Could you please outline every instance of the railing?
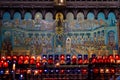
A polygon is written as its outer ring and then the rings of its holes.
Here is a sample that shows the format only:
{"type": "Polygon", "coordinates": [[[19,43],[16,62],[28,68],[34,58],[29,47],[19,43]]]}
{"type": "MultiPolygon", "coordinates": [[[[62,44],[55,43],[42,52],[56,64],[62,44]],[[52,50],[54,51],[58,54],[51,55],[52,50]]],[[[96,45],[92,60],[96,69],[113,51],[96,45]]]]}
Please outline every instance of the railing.
{"type": "MultiPolygon", "coordinates": [[[[86,6],[90,8],[93,7],[97,7],[95,8],[99,7],[98,8],[102,7],[103,8],[107,8],[108,6],[108,8],[112,7],[115,8],[119,8],[120,6],[120,0],[67,0],[66,5],[66,7],[71,7],[75,8],[78,7],[85,8],[86,6]]],[[[48,7],[51,8],[49,7],[54,7],[55,3],[54,5],[54,0],[11,0],[13,1],[9,0],[3,0],[5,1],[1,0],[0,1],[0,7],[16,7],[14,8],[19,7],[34,7],[32,8],[37,7],[37,8],[40,7],[45,7],[43,8],[48,7]]]]}
{"type": "MultiPolygon", "coordinates": [[[[75,1],[73,2],[78,1],[114,1],[112,2],[116,1],[120,1],[120,0],[65,0],[68,1],[75,1]]],[[[25,1],[23,2],[32,1],[30,2],[39,1],[55,1],[53,0],[11,0],[14,1],[25,1]]],[[[3,0],[6,1],[12,1],[10,0],[3,0]]],[[[0,0],[0,1],[4,1],[2,0],[0,0]]]]}

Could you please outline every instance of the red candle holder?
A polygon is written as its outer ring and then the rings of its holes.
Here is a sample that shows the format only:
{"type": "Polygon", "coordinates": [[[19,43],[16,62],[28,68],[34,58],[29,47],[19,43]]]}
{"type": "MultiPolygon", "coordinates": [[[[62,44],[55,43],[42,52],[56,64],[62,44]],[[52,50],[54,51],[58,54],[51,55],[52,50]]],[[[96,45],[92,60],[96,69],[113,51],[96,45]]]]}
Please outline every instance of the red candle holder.
{"type": "Polygon", "coordinates": [[[41,60],[41,56],[37,56],[36,61],[37,62],[41,62],[42,58],[41,60]]]}
{"type": "Polygon", "coordinates": [[[27,54],[24,58],[24,64],[29,64],[29,56],[27,54]]]}
{"type": "Polygon", "coordinates": [[[100,73],[104,73],[104,69],[102,67],[100,70],[100,73]]]}
{"type": "Polygon", "coordinates": [[[11,58],[16,61],[17,61],[17,56],[15,55],[11,58]]]}
{"type": "Polygon", "coordinates": [[[74,54],[72,57],[72,64],[76,64],[77,62],[77,58],[74,54]]]}
{"type": "Polygon", "coordinates": [[[20,55],[19,58],[19,60],[24,60],[24,56],[22,55],[20,55]]]}
{"type": "Polygon", "coordinates": [[[89,63],[88,59],[85,59],[83,62],[83,64],[88,64],[89,63]]]}
{"type": "Polygon", "coordinates": [[[113,68],[112,68],[109,70],[111,71],[109,72],[114,74],[115,73],[115,69],[113,68]]]}
{"type": "Polygon", "coordinates": [[[95,58],[92,59],[92,64],[97,63],[97,59],[95,58]]]}
{"type": "Polygon", "coordinates": [[[87,69],[85,68],[82,69],[82,74],[87,74],[87,69]]]}
{"type": "Polygon", "coordinates": [[[63,55],[60,55],[60,60],[65,60],[65,55],[61,54],[63,55]]]}
{"type": "Polygon", "coordinates": [[[38,75],[39,74],[39,70],[35,70],[34,73],[34,75],[38,75]]]}
{"type": "Polygon", "coordinates": [[[30,64],[34,64],[35,63],[33,59],[31,61],[30,59],[30,64]]]}
{"type": "Polygon", "coordinates": [[[120,56],[119,55],[115,55],[115,60],[116,64],[120,64],[120,56]]]}
{"type": "Polygon", "coordinates": [[[43,71],[41,68],[39,71],[40,75],[43,71]]]}
{"type": "Polygon", "coordinates": [[[32,56],[29,58],[35,60],[35,56],[32,56]]]}
{"type": "Polygon", "coordinates": [[[103,63],[104,61],[103,62],[103,57],[102,56],[98,56],[97,61],[98,59],[98,63],[103,63]]]}
{"type": "Polygon", "coordinates": [[[7,56],[7,60],[10,60],[11,62],[12,58],[11,56],[7,56]]]}
{"type": "Polygon", "coordinates": [[[120,56],[119,55],[115,55],[115,59],[117,60],[120,59],[120,56]]]}
{"type": "Polygon", "coordinates": [[[62,74],[66,71],[63,69],[61,69],[60,72],[62,74]]]}
{"type": "Polygon", "coordinates": [[[48,64],[53,64],[53,59],[49,59],[48,62],[48,64]]]}
{"type": "Polygon", "coordinates": [[[65,55],[61,54],[63,55],[60,55],[60,64],[65,64],[65,55]]]}
{"type": "Polygon", "coordinates": [[[35,56],[31,56],[30,60],[30,64],[35,64],[35,56]]]}
{"type": "Polygon", "coordinates": [[[7,68],[8,66],[8,62],[4,62],[3,65],[4,68],[7,68]]]}
{"type": "Polygon", "coordinates": [[[110,73],[110,69],[108,68],[106,68],[105,71],[105,73],[110,73]]]}
{"type": "Polygon", "coordinates": [[[20,60],[19,58],[18,63],[19,64],[23,64],[23,60],[20,60]]]}
{"type": "Polygon", "coordinates": [[[98,68],[94,68],[93,71],[95,73],[99,73],[99,69],[98,68]]]}
{"type": "Polygon", "coordinates": [[[3,55],[1,58],[2,61],[5,61],[6,59],[5,55],[4,57],[3,55]]]}
{"type": "Polygon", "coordinates": [[[83,60],[82,59],[78,59],[78,64],[82,64],[83,62],[83,60]]]}
{"type": "Polygon", "coordinates": [[[3,63],[1,61],[0,64],[0,68],[2,68],[3,63]]]}
{"type": "Polygon", "coordinates": [[[40,68],[41,65],[40,62],[37,62],[36,64],[36,68],[40,68]]]}
{"type": "Polygon", "coordinates": [[[29,56],[27,54],[24,58],[24,60],[29,60],[29,56]]]}

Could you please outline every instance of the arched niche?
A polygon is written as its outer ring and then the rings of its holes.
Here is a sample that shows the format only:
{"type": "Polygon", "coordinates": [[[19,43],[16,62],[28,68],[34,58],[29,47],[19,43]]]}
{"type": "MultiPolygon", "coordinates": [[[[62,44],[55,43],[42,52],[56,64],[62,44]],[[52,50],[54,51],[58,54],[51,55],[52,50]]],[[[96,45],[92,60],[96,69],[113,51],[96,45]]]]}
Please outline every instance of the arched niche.
{"type": "Polygon", "coordinates": [[[94,16],[93,12],[89,12],[87,15],[87,20],[94,20],[95,16],[94,16]]]}
{"type": "Polygon", "coordinates": [[[24,16],[24,19],[27,20],[31,20],[32,18],[32,14],[30,12],[26,12],[24,16]]]}
{"type": "Polygon", "coordinates": [[[115,15],[115,13],[114,12],[110,12],[108,15],[108,24],[111,26],[115,26],[115,25],[117,21],[115,15]]]}
{"type": "Polygon", "coordinates": [[[108,43],[115,43],[115,32],[112,30],[108,32],[108,43]]]}
{"type": "Polygon", "coordinates": [[[38,19],[42,19],[43,18],[42,13],[38,12],[35,14],[35,20],[38,19]]]}
{"type": "Polygon", "coordinates": [[[77,15],[77,21],[80,22],[84,21],[84,14],[81,12],[80,11],[77,15]]]}
{"type": "Polygon", "coordinates": [[[98,20],[102,20],[100,19],[105,20],[105,14],[103,12],[99,12],[97,18],[98,20]]]}
{"type": "Polygon", "coordinates": [[[16,20],[21,20],[21,16],[20,12],[15,12],[13,18],[14,20],[18,19],[16,20]]]}
{"type": "Polygon", "coordinates": [[[4,13],[2,19],[3,17],[3,21],[9,21],[11,16],[9,12],[6,12],[4,13]]]}
{"type": "Polygon", "coordinates": [[[74,20],[74,16],[72,12],[68,12],[66,16],[66,20],[69,22],[72,22],[74,20]]]}
{"type": "Polygon", "coordinates": [[[47,12],[45,16],[45,20],[51,22],[53,21],[53,14],[51,12],[47,12]]]}

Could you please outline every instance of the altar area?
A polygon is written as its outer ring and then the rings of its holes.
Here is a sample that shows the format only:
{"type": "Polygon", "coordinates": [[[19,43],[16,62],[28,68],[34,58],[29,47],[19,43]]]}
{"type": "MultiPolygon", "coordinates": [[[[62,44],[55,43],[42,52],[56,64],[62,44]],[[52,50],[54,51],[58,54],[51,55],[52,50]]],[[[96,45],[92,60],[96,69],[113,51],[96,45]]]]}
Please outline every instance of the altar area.
{"type": "MultiPolygon", "coordinates": [[[[76,55],[80,54],[84,55],[86,54],[90,57],[92,54],[101,55],[117,54],[118,52],[118,44],[117,29],[117,25],[115,21],[116,20],[115,17],[111,17],[114,19],[111,21],[106,21],[101,17],[100,19],[96,20],[91,17],[92,13],[89,13],[88,15],[88,19],[84,19],[83,16],[85,16],[81,13],[76,14],[78,15],[76,20],[73,19],[73,16],[70,12],[66,17],[66,19],[64,19],[63,15],[61,12],[57,12],[55,16],[55,19],[54,19],[49,15],[53,15],[50,13],[48,13],[45,20],[44,21],[41,17],[43,16],[39,13],[36,13],[35,18],[34,20],[27,18],[23,20],[19,19],[19,18],[12,20],[4,20],[3,18],[2,25],[2,30],[1,49],[1,55],[39,55],[48,54],[46,55],[53,54],[67,54],[76,55]]],[[[111,12],[110,15],[113,15],[111,12]]]]}

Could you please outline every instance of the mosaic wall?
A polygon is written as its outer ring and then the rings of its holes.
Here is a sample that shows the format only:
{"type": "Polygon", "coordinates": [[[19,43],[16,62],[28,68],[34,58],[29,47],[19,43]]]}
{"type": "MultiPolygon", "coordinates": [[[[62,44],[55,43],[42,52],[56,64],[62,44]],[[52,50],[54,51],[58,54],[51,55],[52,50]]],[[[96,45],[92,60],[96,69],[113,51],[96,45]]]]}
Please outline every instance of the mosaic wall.
{"type": "Polygon", "coordinates": [[[69,12],[66,16],[66,18],[64,21],[63,15],[62,13],[58,13],[55,15],[49,12],[45,14],[45,19],[43,19],[43,17],[41,13],[39,12],[35,14],[35,19],[32,19],[32,17],[31,13],[27,12],[25,13],[24,18],[25,19],[21,19],[21,14],[18,12],[15,13],[12,21],[10,18],[11,17],[8,11],[3,14],[3,19],[1,24],[2,30],[2,34],[0,42],[0,48],[3,50],[7,50],[8,52],[15,49],[26,49],[31,51],[31,54],[46,54],[61,53],[82,54],[86,54],[91,50],[108,50],[110,54],[114,50],[118,50],[118,40],[117,25],[117,21],[114,13],[112,12],[111,11],[108,15],[108,19],[105,19],[105,16],[103,12],[99,12],[99,13],[96,20],[95,17],[93,13],[91,12],[90,11],[87,15],[87,19],[84,19],[84,14],[80,12],[77,15],[77,19],[74,19],[73,13],[69,12]],[[53,19],[53,16],[55,16],[55,19],[53,19]]]}

